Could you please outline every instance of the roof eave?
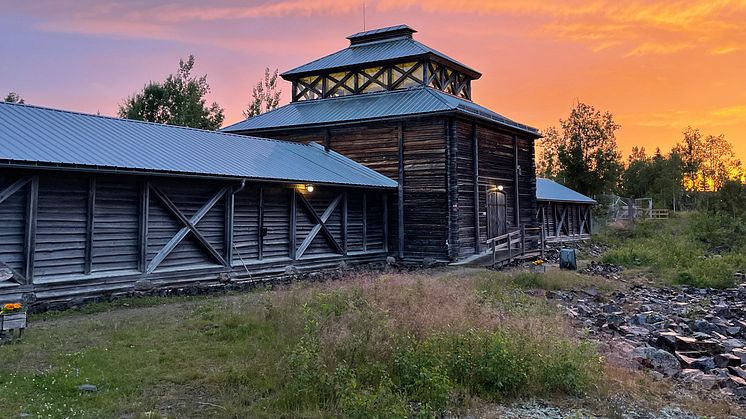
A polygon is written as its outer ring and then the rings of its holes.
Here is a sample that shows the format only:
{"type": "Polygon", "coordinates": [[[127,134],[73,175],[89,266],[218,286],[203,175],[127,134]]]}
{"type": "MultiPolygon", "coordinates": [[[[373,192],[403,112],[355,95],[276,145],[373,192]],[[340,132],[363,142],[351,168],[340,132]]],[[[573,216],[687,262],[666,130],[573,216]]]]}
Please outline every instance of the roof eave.
{"type": "Polygon", "coordinates": [[[358,70],[371,67],[412,61],[429,60],[448,66],[466,75],[474,80],[480,79],[482,74],[475,70],[453,61],[444,58],[431,52],[426,53],[403,56],[391,59],[371,61],[357,64],[323,68],[314,70],[300,71],[295,71],[299,68],[303,67],[308,64],[303,65],[282,73],[279,75],[286,81],[293,81],[303,77],[338,72],[345,70],[358,70]]]}

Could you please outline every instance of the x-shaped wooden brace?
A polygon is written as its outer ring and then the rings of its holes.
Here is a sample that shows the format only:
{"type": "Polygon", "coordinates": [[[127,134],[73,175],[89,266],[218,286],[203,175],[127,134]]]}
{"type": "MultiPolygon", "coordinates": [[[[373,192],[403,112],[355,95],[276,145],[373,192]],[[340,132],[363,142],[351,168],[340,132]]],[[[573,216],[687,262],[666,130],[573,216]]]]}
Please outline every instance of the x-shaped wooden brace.
{"type": "Polygon", "coordinates": [[[567,224],[566,220],[568,208],[565,206],[563,206],[559,213],[559,217],[557,217],[557,211],[555,206],[556,236],[560,236],[563,230],[564,230],[567,235],[569,235],[569,227],[567,224]]]}
{"type": "Polygon", "coordinates": [[[165,194],[156,187],[151,185],[150,187],[153,192],[169,211],[173,215],[184,225],[179,231],[155,256],[148,266],[146,272],[151,274],[161,263],[190,232],[194,236],[210,255],[218,262],[224,266],[228,266],[227,262],[204,237],[199,231],[196,226],[199,221],[206,215],[225,194],[229,191],[230,187],[226,186],[218,192],[195,213],[191,218],[187,219],[185,215],[179,209],[165,194]]]}
{"type": "Polygon", "coordinates": [[[387,67],[383,67],[372,76],[365,71],[361,70],[359,74],[367,79],[363,84],[359,86],[358,91],[362,92],[368,87],[374,83],[375,83],[384,88],[387,88],[387,85],[378,79],[389,69],[387,67]]]}
{"type": "Polygon", "coordinates": [[[349,79],[355,76],[355,72],[347,72],[342,78],[338,80],[332,76],[328,76],[328,79],[334,83],[332,87],[327,89],[326,96],[330,95],[334,92],[340,87],[354,94],[355,93],[354,88],[349,87],[346,83],[350,80],[349,79]]]}
{"type": "Polygon", "coordinates": [[[322,79],[321,77],[317,77],[310,82],[311,83],[306,83],[298,80],[298,85],[303,88],[297,93],[297,97],[301,97],[308,92],[316,93],[317,95],[322,96],[323,92],[316,87],[321,83],[322,79]]]}
{"type": "MultiPolygon", "coordinates": [[[[15,194],[25,187],[25,186],[34,179],[30,176],[19,179],[1,191],[0,192],[0,204],[1,204],[15,194]]],[[[25,276],[8,266],[8,269],[12,270],[13,275],[13,279],[17,282],[22,284],[26,282],[25,276]]]]}
{"type": "Polygon", "coordinates": [[[344,254],[342,247],[333,236],[325,224],[328,220],[343,198],[343,195],[337,196],[329,205],[320,217],[304,195],[296,191],[296,194],[302,204],[304,209],[311,217],[316,224],[312,229],[296,251],[296,258],[300,258],[304,253],[318,234],[320,230],[326,239],[334,248],[337,253],[344,254]]]}
{"type": "Polygon", "coordinates": [[[404,71],[399,68],[395,66],[392,67],[394,71],[399,72],[400,76],[397,80],[392,82],[392,88],[396,88],[407,79],[410,79],[418,83],[422,83],[423,81],[414,76],[413,77],[413,73],[419,69],[421,65],[420,63],[417,63],[408,70],[404,71]]]}
{"type": "Polygon", "coordinates": [[[584,233],[587,229],[586,227],[588,223],[589,225],[590,212],[590,208],[580,208],[579,213],[580,211],[580,217],[581,217],[579,229],[579,234],[584,234],[584,233]]]}

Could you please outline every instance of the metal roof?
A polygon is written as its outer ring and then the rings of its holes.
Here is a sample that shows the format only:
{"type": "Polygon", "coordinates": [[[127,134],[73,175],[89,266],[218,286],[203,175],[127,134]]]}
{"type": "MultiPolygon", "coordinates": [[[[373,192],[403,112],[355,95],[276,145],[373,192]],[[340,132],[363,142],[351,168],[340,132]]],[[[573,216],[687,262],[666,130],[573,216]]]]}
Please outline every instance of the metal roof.
{"type": "Polygon", "coordinates": [[[293,182],[337,184],[376,187],[396,187],[396,182],[356,162],[316,144],[302,144],[173,126],[85,114],[33,106],[0,102],[0,165],[27,166],[81,167],[85,169],[103,170],[107,169],[262,179],[293,182]]]}
{"type": "Polygon", "coordinates": [[[350,122],[435,113],[453,112],[482,119],[526,132],[538,137],[538,130],[529,126],[518,123],[473,102],[456,97],[436,89],[421,87],[416,88],[322,99],[293,102],[271,111],[221,129],[226,132],[235,132],[265,130],[288,127],[289,128],[341,122],[350,122]]]}
{"type": "Polygon", "coordinates": [[[552,180],[544,178],[536,178],[536,196],[538,201],[566,202],[588,204],[597,204],[597,201],[590,198],[552,180]]]}
{"type": "Polygon", "coordinates": [[[395,60],[400,61],[417,58],[428,55],[432,55],[455,65],[475,79],[482,76],[479,72],[438,51],[412,39],[411,33],[415,31],[405,25],[386,28],[356,34],[348,37],[353,43],[349,47],[283,73],[283,78],[290,78],[304,74],[310,74],[366,64],[373,64],[379,62],[395,60]],[[357,43],[360,39],[370,38],[375,36],[382,38],[374,41],[357,43]],[[387,33],[392,34],[391,38],[384,37],[387,33]],[[403,34],[408,31],[409,35],[403,34]]]}
{"type": "Polygon", "coordinates": [[[384,37],[403,36],[410,36],[417,31],[407,25],[403,24],[399,25],[381,28],[356,33],[347,37],[351,44],[366,42],[384,37]]]}

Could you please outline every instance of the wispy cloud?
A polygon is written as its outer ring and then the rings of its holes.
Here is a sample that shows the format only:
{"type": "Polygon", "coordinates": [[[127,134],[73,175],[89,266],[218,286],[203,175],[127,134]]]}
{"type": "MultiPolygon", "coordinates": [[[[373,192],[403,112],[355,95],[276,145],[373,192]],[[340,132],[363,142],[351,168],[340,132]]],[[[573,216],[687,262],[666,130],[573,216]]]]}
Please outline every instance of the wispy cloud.
{"type": "Polygon", "coordinates": [[[699,110],[672,110],[642,114],[622,115],[621,119],[635,125],[645,127],[663,128],[682,129],[687,126],[704,127],[721,127],[744,124],[746,123],[746,105],[739,104],[730,106],[711,109],[699,110]]]}

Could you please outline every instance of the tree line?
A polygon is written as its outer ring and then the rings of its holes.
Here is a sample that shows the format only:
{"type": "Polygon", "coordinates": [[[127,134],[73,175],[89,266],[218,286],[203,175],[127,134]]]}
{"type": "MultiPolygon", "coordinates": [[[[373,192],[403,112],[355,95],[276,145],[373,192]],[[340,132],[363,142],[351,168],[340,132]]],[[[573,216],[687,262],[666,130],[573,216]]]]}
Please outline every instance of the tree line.
{"type": "Polygon", "coordinates": [[[610,112],[602,112],[587,104],[579,102],[573,106],[568,119],[560,119],[559,127],[550,127],[543,132],[543,138],[537,142],[537,175],[556,180],[586,195],[616,194],[631,198],[652,198],[656,206],[673,208],[682,201],[691,203],[704,200],[708,206],[717,205],[721,200],[722,191],[728,191],[731,195],[740,190],[746,202],[746,188],[743,183],[744,173],[742,164],[736,157],[732,144],[725,139],[724,135],[705,135],[698,129],[689,126],[683,130],[681,140],[670,150],[664,153],[659,147],[651,154],[642,146],[635,146],[624,161],[618,147],[615,132],[620,128],[610,112]]]}

